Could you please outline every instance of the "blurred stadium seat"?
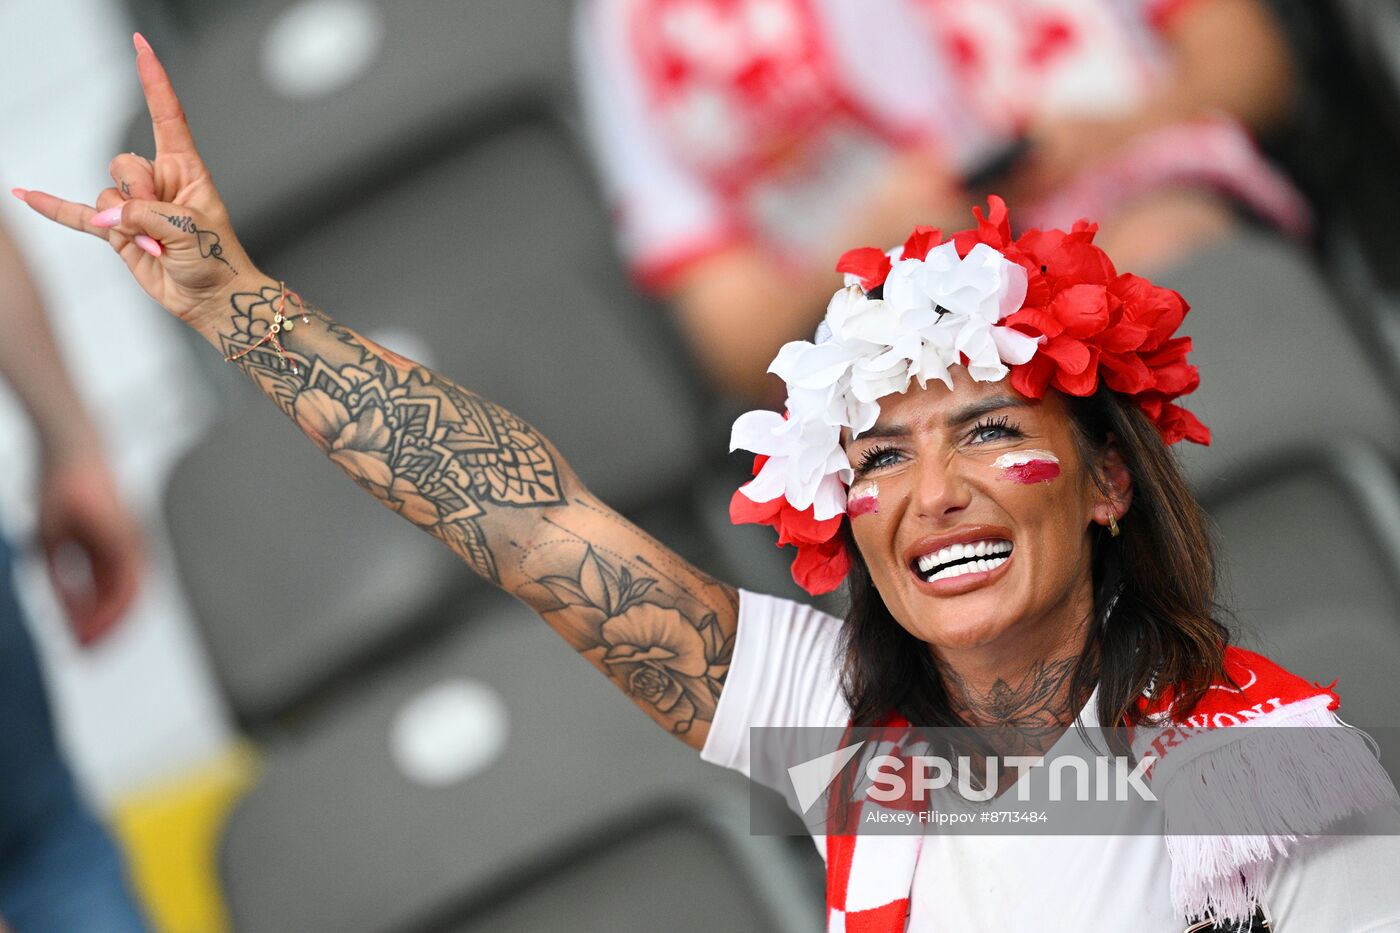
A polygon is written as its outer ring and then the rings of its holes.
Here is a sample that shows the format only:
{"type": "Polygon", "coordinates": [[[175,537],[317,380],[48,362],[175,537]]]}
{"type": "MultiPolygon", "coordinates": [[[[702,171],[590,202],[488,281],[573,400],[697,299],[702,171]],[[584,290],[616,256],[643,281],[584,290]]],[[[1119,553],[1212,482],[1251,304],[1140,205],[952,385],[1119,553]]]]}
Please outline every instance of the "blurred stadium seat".
{"type": "Polygon", "coordinates": [[[464,586],[471,574],[447,548],[344,483],[319,451],[303,442],[296,428],[266,402],[242,399],[213,426],[211,433],[176,466],[166,492],[166,516],[182,581],[225,696],[242,725],[255,727],[276,718],[393,638],[432,617],[430,611],[464,586]]]}
{"type": "MultiPolygon", "coordinates": [[[[350,933],[397,930],[706,930],[765,931],[814,930],[820,927],[819,861],[805,838],[797,860],[789,839],[750,836],[745,821],[748,792],[741,778],[719,771],[653,726],[526,608],[497,593],[482,593],[457,612],[457,626],[363,683],[350,696],[298,722],[265,748],[261,781],[237,807],[229,823],[221,859],[234,928],[246,932],[350,933]],[[416,780],[392,752],[405,707],[424,690],[445,682],[471,684],[500,698],[509,732],[500,757],[466,779],[435,786],[416,780]]],[[[453,723],[446,722],[434,742],[451,744],[453,723]]]]}
{"type": "Polygon", "coordinates": [[[1256,648],[1301,675],[1325,683],[1337,678],[1343,717],[1360,726],[1390,726],[1399,705],[1393,673],[1400,667],[1400,488],[1391,462],[1363,442],[1296,449],[1263,468],[1237,473],[1209,504],[1222,539],[1223,601],[1236,613],[1248,646],[1256,648]]]}
{"type": "Polygon", "coordinates": [[[1400,144],[1400,8],[1387,0],[1331,0],[1338,12],[1369,91],[1381,102],[1385,124],[1394,139],[1400,144]]]}
{"type": "Polygon", "coordinates": [[[1319,220],[1314,244],[1346,312],[1361,330],[1373,358],[1379,361],[1392,385],[1400,388],[1400,268],[1391,260],[1400,245],[1400,233],[1392,219],[1400,213],[1400,186],[1394,185],[1394,167],[1400,159],[1400,18],[1391,0],[1268,0],[1286,31],[1296,60],[1300,88],[1295,116],[1287,131],[1267,141],[1269,149],[1287,168],[1312,201],[1319,220]]]}
{"type": "Polygon", "coordinates": [[[1325,285],[1311,258],[1298,247],[1275,236],[1245,228],[1226,241],[1194,254],[1184,263],[1155,278],[1163,284],[1181,290],[1193,307],[1182,330],[1193,339],[1192,361],[1201,369],[1201,387],[1183,402],[1213,429],[1211,447],[1183,444],[1179,454],[1198,490],[1286,447],[1353,435],[1366,437],[1392,457],[1400,454],[1400,400],[1367,353],[1367,339],[1359,336],[1325,285]]]}

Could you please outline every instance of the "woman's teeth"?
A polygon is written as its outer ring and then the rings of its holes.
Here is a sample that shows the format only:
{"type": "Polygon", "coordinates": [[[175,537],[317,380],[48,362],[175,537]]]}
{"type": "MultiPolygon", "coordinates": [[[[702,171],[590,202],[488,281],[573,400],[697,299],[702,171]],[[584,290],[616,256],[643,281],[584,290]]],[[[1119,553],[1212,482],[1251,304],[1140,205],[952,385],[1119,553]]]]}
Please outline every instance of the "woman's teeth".
{"type": "Polygon", "coordinates": [[[948,567],[925,577],[930,582],[951,578],[971,573],[987,572],[995,569],[1005,563],[1010,558],[1006,557],[999,557],[994,559],[976,560],[948,567]]]}
{"type": "Polygon", "coordinates": [[[916,563],[920,575],[929,582],[974,573],[991,571],[1005,563],[1012,549],[1011,541],[989,539],[963,544],[956,544],[919,558],[916,563]]]}

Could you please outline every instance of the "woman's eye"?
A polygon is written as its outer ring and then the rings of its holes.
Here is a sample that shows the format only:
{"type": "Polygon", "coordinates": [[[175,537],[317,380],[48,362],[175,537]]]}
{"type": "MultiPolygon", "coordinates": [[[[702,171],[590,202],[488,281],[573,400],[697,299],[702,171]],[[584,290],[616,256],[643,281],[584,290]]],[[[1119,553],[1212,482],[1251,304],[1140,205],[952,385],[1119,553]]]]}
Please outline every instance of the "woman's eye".
{"type": "Polygon", "coordinates": [[[971,443],[979,444],[1011,439],[1018,439],[1023,436],[1022,432],[1010,424],[1008,420],[998,419],[994,421],[980,423],[973,428],[970,434],[971,443]]]}
{"type": "Polygon", "coordinates": [[[875,448],[866,452],[860,457],[858,470],[862,473],[892,465],[898,462],[898,451],[886,448],[875,448]]]}

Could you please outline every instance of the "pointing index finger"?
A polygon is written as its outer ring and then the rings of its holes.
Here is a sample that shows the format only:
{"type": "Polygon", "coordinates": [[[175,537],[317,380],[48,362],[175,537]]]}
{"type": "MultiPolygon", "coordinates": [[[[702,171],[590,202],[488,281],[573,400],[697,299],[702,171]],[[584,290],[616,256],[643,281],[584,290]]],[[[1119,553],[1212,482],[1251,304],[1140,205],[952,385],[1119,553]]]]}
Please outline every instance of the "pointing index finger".
{"type": "Polygon", "coordinates": [[[196,155],[195,144],[184,113],[166,72],[148,42],[140,33],[135,33],[132,39],[137,53],[137,69],[151,117],[157,155],[183,153],[196,155]]]}

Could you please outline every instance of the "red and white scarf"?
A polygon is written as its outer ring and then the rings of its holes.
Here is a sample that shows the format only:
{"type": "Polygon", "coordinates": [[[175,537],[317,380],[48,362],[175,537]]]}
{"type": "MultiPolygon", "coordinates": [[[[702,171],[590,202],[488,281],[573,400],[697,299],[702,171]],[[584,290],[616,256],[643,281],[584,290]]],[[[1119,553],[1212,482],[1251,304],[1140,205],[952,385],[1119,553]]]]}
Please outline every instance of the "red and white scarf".
{"type": "MultiPolygon", "coordinates": [[[[1334,713],[1340,701],[1332,689],[1307,682],[1258,654],[1231,646],[1224,657],[1228,680],[1212,687],[1188,716],[1171,717],[1171,695],[1143,711],[1155,721],[1133,730],[1133,753],[1156,756],[1149,780],[1167,815],[1166,842],[1172,865],[1171,901],[1182,920],[1205,918],[1237,924],[1255,915],[1277,857],[1286,856],[1302,835],[1320,832],[1339,819],[1377,807],[1395,794],[1387,775],[1361,739],[1349,729],[1326,729],[1309,738],[1315,753],[1300,755],[1261,754],[1258,742],[1233,742],[1230,727],[1326,727],[1343,725],[1334,713]],[[1272,787],[1326,788],[1326,793],[1290,795],[1310,802],[1301,814],[1292,808],[1291,834],[1263,836],[1171,835],[1173,812],[1206,815],[1229,808],[1232,787],[1247,795],[1264,781],[1259,772],[1266,760],[1272,787]],[[1287,772],[1278,768],[1279,761],[1287,761],[1287,772]]],[[[827,912],[829,933],[903,933],[908,922],[912,883],[921,848],[922,835],[828,835],[823,842],[827,868],[827,912]]],[[[893,717],[886,725],[894,732],[908,725],[901,717],[893,717]]]]}

